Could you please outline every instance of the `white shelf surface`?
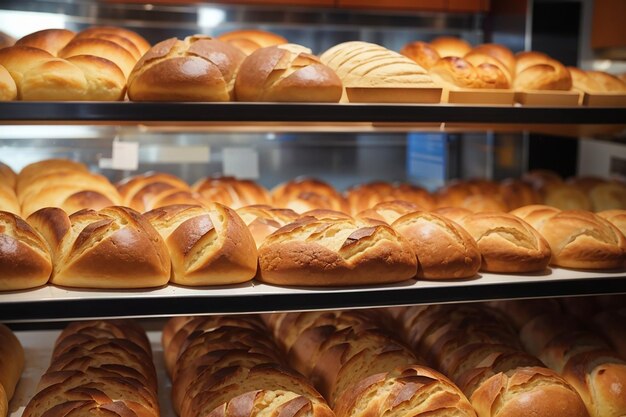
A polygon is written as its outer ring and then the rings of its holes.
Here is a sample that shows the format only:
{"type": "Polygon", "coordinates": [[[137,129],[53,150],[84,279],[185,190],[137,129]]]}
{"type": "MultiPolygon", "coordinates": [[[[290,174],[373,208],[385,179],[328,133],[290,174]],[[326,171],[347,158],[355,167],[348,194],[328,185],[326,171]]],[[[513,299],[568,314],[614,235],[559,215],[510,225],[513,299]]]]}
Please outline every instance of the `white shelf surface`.
{"type": "Polygon", "coordinates": [[[254,281],[242,285],[219,287],[183,287],[172,285],[154,289],[128,290],[89,290],[62,288],[50,285],[36,289],[4,293],[0,293],[0,321],[10,322],[49,321],[83,318],[128,317],[159,317],[188,314],[234,313],[369,307],[414,304],[426,304],[438,302],[478,301],[500,299],[626,293],[626,271],[608,271],[594,272],[551,268],[542,273],[520,275],[481,273],[474,279],[437,281],[411,280],[391,285],[330,288],[281,287],[264,284],[254,281]]]}

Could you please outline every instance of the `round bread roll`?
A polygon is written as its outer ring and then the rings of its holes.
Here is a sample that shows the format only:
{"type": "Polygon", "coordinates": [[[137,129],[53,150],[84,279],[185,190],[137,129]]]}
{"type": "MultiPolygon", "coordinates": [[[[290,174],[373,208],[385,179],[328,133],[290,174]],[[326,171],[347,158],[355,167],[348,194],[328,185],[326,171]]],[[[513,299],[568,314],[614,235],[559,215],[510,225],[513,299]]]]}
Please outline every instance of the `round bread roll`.
{"type": "Polygon", "coordinates": [[[63,48],[58,53],[58,57],[66,59],[82,55],[102,58],[114,63],[123,73],[127,79],[137,60],[128,50],[114,42],[105,39],[95,38],[77,37],[63,48]]]}
{"type": "Polygon", "coordinates": [[[553,250],[551,264],[558,266],[577,269],[608,269],[621,268],[624,262],[624,252],[626,248],[626,237],[613,225],[599,216],[587,211],[576,210],[560,211],[556,209],[544,206],[531,206],[521,208],[510,212],[529,222],[547,241],[553,250]]]}
{"type": "Polygon", "coordinates": [[[238,101],[247,101],[256,102],[260,101],[293,102],[339,102],[343,91],[341,81],[334,71],[326,66],[305,47],[293,44],[286,44],[259,49],[245,59],[241,65],[235,84],[235,94],[238,101]]]}
{"type": "Polygon", "coordinates": [[[418,41],[407,43],[400,51],[401,54],[413,60],[424,69],[429,70],[441,58],[436,50],[429,43],[418,41]]]}
{"type": "Polygon", "coordinates": [[[213,202],[218,202],[235,209],[250,205],[266,205],[270,204],[272,200],[269,192],[262,186],[254,181],[248,180],[237,179],[233,177],[222,176],[220,177],[208,177],[198,180],[192,187],[193,190],[201,195],[206,201],[213,202]]]}
{"type": "Polygon", "coordinates": [[[507,205],[509,210],[512,210],[520,207],[534,204],[538,204],[541,202],[541,198],[537,191],[529,184],[520,180],[514,179],[507,179],[501,182],[499,193],[502,197],[502,201],[507,205]]]}
{"type": "Polygon", "coordinates": [[[13,190],[15,189],[16,185],[17,178],[17,174],[11,169],[11,167],[5,164],[0,161],[0,184],[13,190]]]}
{"type": "Polygon", "coordinates": [[[417,211],[403,216],[393,222],[392,227],[409,241],[418,261],[418,267],[417,278],[438,280],[443,279],[467,278],[475,276],[481,266],[481,255],[474,239],[463,229],[455,223],[440,215],[421,211],[417,211]]]}
{"type": "Polygon", "coordinates": [[[598,212],[599,211],[626,209],[626,185],[615,182],[608,182],[606,183],[600,184],[592,188],[589,193],[589,197],[594,211],[598,212]]]}
{"type": "Polygon", "coordinates": [[[76,35],[74,32],[64,29],[45,29],[30,34],[16,41],[14,45],[22,46],[26,46],[41,49],[49,53],[54,56],[58,55],[59,51],[63,49],[76,35]]]}
{"type": "Polygon", "coordinates": [[[239,49],[247,55],[251,54],[258,49],[288,43],[287,39],[274,33],[256,29],[245,29],[243,30],[237,30],[225,33],[218,36],[217,39],[221,41],[227,42],[239,49]]]}
{"type": "Polygon", "coordinates": [[[590,199],[585,193],[576,187],[566,184],[560,184],[556,185],[550,185],[545,188],[544,204],[564,210],[573,210],[577,209],[582,210],[591,210],[592,206],[590,199]]]}
{"type": "Polygon", "coordinates": [[[589,417],[585,406],[577,392],[565,381],[554,372],[545,368],[535,367],[517,368],[505,373],[498,373],[487,380],[473,393],[470,400],[479,417],[525,417],[529,416],[538,417],[589,417]]]}
{"type": "Polygon", "coordinates": [[[466,41],[457,37],[442,36],[436,38],[430,42],[430,46],[435,49],[441,58],[450,57],[462,57],[466,55],[471,49],[471,45],[466,41]]]}
{"type": "Polygon", "coordinates": [[[0,101],[11,101],[17,99],[17,87],[13,79],[10,74],[4,66],[0,65],[0,101]]]}
{"type": "Polygon", "coordinates": [[[25,356],[23,347],[17,338],[9,328],[0,323],[0,386],[3,392],[0,392],[0,397],[5,397],[6,403],[12,399],[17,384],[21,376],[25,363],[25,356]]]}
{"type": "MultiPolygon", "coordinates": [[[[122,38],[131,42],[139,53],[139,55],[136,59],[145,54],[150,48],[150,44],[140,35],[133,31],[124,28],[108,26],[94,26],[79,32],[76,36],[77,39],[86,38],[117,39],[122,38]],[[112,38],[113,35],[117,38],[112,38]]],[[[134,48],[127,48],[131,51],[134,53],[134,48]]]]}
{"type": "MultiPolygon", "coordinates": [[[[16,215],[5,211],[0,211],[0,291],[18,290],[38,287],[47,283],[52,270],[52,261],[45,242],[29,224],[16,215]]],[[[8,394],[12,395],[12,387],[5,386],[8,394]]],[[[0,366],[0,382],[2,373],[2,366],[0,366]]],[[[0,355],[0,365],[2,361],[2,355],[0,355]]]]}
{"type": "Polygon", "coordinates": [[[158,287],[166,284],[170,278],[170,262],[167,246],[159,234],[146,219],[132,209],[117,206],[107,208],[99,211],[87,210],[80,211],[69,216],[59,208],[44,208],[31,215],[27,220],[46,240],[51,250],[54,261],[54,267],[51,283],[63,286],[86,288],[135,288],[158,287]]]}
{"type": "Polygon", "coordinates": [[[415,204],[407,201],[399,200],[393,200],[380,203],[377,204],[370,209],[365,210],[357,214],[356,218],[361,221],[368,222],[372,221],[390,225],[399,218],[407,214],[422,210],[422,208],[415,204]]]}
{"type": "Polygon", "coordinates": [[[330,185],[320,180],[302,177],[278,185],[271,190],[272,199],[275,206],[282,208],[287,208],[291,209],[297,213],[301,213],[315,209],[326,209],[347,212],[349,211],[347,203],[341,194],[330,185]]]}
{"type": "Polygon", "coordinates": [[[200,196],[194,197],[191,193],[189,185],[181,179],[171,174],[154,172],[149,172],[142,174],[127,178],[116,184],[118,191],[122,198],[123,204],[140,212],[144,212],[167,205],[168,200],[176,199],[182,193],[188,197],[187,201],[193,201],[194,205],[200,203],[200,196]]]}
{"type": "Polygon", "coordinates": [[[509,273],[543,271],[548,266],[551,256],[551,252],[547,242],[533,227],[524,221],[512,215],[504,213],[476,213],[463,218],[459,223],[474,239],[478,244],[478,248],[482,257],[482,263],[481,270],[489,272],[509,273]]]}
{"type": "Polygon", "coordinates": [[[513,87],[517,90],[521,91],[526,90],[570,90],[572,87],[572,79],[568,70],[559,62],[542,53],[536,52],[521,52],[516,55],[516,70],[513,87]]]}
{"type": "Polygon", "coordinates": [[[81,171],[85,173],[89,171],[87,166],[79,162],[65,159],[47,159],[26,165],[19,173],[16,179],[16,191],[18,195],[21,193],[26,186],[39,177],[52,173],[63,171],[81,171]]]}
{"type": "Polygon", "coordinates": [[[433,66],[429,69],[429,74],[437,84],[449,89],[467,88],[472,89],[504,89],[511,88],[505,72],[493,64],[485,62],[475,66],[468,61],[462,58],[449,56],[441,59],[433,66]]]}
{"type": "Polygon", "coordinates": [[[234,82],[239,68],[245,57],[242,52],[230,44],[200,35],[194,35],[181,40],[173,38],[160,42],[153,47],[138,61],[128,79],[128,95],[132,101],[231,101],[234,97],[234,82]]]}
{"type": "Polygon", "coordinates": [[[235,284],[249,281],[255,276],[257,268],[257,252],[254,239],[244,223],[235,211],[218,203],[214,203],[207,207],[181,205],[169,206],[153,210],[143,215],[161,235],[167,244],[172,262],[172,275],[171,282],[182,285],[194,286],[235,284]]]}
{"type": "Polygon", "coordinates": [[[0,210],[9,212],[15,214],[20,215],[21,211],[20,205],[17,197],[13,189],[6,186],[0,183],[0,210]]]}
{"type": "Polygon", "coordinates": [[[343,286],[390,283],[403,281],[414,277],[417,271],[416,260],[408,242],[388,226],[381,225],[361,228],[354,222],[349,220],[319,221],[310,217],[283,227],[267,237],[259,249],[260,280],[271,284],[311,286],[343,286]]]}
{"type": "Polygon", "coordinates": [[[475,47],[465,56],[467,60],[469,55],[477,54],[489,56],[499,61],[504,66],[511,76],[515,73],[516,60],[514,55],[510,49],[501,44],[488,43],[482,44],[475,47]]]}
{"type": "Polygon", "coordinates": [[[284,226],[294,221],[298,218],[298,214],[289,209],[277,209],[270,206],[258,205],[251,205],[236,209],[237,213],[247,226],[255,241],[258,248],[261,245],[267,236],[284,226]]]}

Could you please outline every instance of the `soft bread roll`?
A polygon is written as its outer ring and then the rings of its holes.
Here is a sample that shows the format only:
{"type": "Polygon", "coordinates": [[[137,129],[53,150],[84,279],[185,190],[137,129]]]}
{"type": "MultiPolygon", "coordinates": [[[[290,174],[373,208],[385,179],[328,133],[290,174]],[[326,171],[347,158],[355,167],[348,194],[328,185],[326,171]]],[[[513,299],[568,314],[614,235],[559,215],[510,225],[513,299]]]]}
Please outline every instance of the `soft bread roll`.
{"type": "Polygon", "coordinates": [[[55,262],[51,282],[63,286],[87,288],[141,288],[165,285],[170,279],[170,261],[166,244],[157,232],[146,219],[132,209],[116,206],[97,211],[83,210],[69,216],[59,208],[44,208],[31,215],[27,221],[46,239],[55,262]]]}
{"type": "Polygon", "coordinates": [[[572,79],[568,70],[559,62],[542,53],[536,52],[521,52],[516,55],[516,70],[513,87],[517,90],[521,91],[526,90],[570,90],[572,87],[572,79]]]}
{"type": "Polygon", "coordinates": [[[436,50],[430,44],[419,41],[415,41],[406,44],[400,51],[401,54],[413,60],[424,69],[429,70],[441,58],[436,50]]]}
{"type": "Polygon", "coordinates": [[[475,276],[481,266],[481,255],[474,239],[463,229],[455,223],[440,215],[421,211],[405,215],[393,222],[392,227],[409,241],[418,261],[418,278],[433,279],[445,279],[466,278],[475,276]]]}
{"type": "Polygon", "coordinates": [[[520,368],[504,373],[499,373],[493,376],[479,386],[470,398],[471,402],[479,417],[525,417],[529,416],[540,417],[589,417],[585,406],[577,392],[565,381],[554,372],[545,368],[533,367],[520,368]]]}
{"type": "Polygon", "coordinates": [[[16,41],[14,45],[22,46],[26,46],[41,49],[49,53],[54,56],[57,56],[58,52],[64,48],[76,35],[74,32],[64,29],[45,29],[30,34],[16,41]]]}
{"type": "Polygon", "coordinates": [[[189,185],[181,179],[171,174],[154,172],[149,172],[126,178],[116,185],[122,199],[123,204],[140,212],[145,212],[157,208],[175,204],[189,204],[204,205],[206,201],[201,196],[191,192],[189,185]]]}
{"type": "Polygon", "coordinates": [[[510,213],[527,221],[546,239],[552,249],[552,264],[568,268],[597,269],[609,269],[622,267],[626,248],[626,238],[617,228],[607,221],[591,212],[576,210],[560,211],[556,209],[544,206],[531,206],[519,208],[510,213]]]}
{"type": "Polygon", "coordinates": [[[87,166],[79,162],[65,159],[48,159],[38,162],[32,163],[24,167],[19,173],[16,180],[16,191],[18,195],[21,193],[26,186],[41,176],[62,171],[78,171],[87,172],[89,171],[87,166]]]}
{"type": "Polygon", "coordinates": [[[4,66],[0,65],[0,101],[11,101],[17,99],[17,87],[13,79],[10,74],[4,66]]]}
{"type": "Polygon", "coordinates": [[[258,49],[288,43],[287,39],[274,33],[256,29],[237,30],[222,34],[217,37],[218,40],[227,42],[239,49],[247,55],[251,54],[258,49]]]}
{"type": "Polygon", "coordinates": [[[259,249],[260,280],[272,284],[314,286],[343,286],[387,283],[404,281],[415,276],[417,269],[416,260],[408,242],[388,226],[359,227],[355,222],[349,220],[319,221],[309,217],[283,227],[266,238],[264,243],[259,249]]]}
{"type": "Polygon", "coordinates": [[[205,207],[182,205],[169,206],[153,210],[144,215],[161,235],[167,244],[172,262],[173,272],[171,281],[176,284],[197,286],[206,285],[222,285],[239,283],[251,280],[257,272],[257,252],[254,240],[245,224],[235,211],[218,203],[205,207]]]}
{"type": "Polygon", "coordinates": [[[538,192],[529,184],[523,181],[515,179],[506,179],[500,183],[500,193],[502,200],[508,207],[511,210],[524,206],[535,204],[539,204],[541,202],[541,198],[538,192]]]}
{"type": "Polygon", "coordinates": [[[373,220],[375,222],[380,222],[391,225],[391,224],[404,215],[422,210],[422,208],[417,205],[407,201],[396,200],[379,203],[371,208],[363,211],[357,214],[356,218],[367,223],[373,220]]]}
{"type": "Polygon", "coordinates": [[[138,61],[128,79],[128,94],[131,101],[231,101],[234,97],[234,85],[238,70],[245,57],[241,51],[230,44],[200,35],[194,35],[181,40],[171,38],[155,45],[138,61]]]}
{"type": "Polygon", "coordinates": [[[13,189],[6,186],[0,183],[0,210],[9,212],[15,214],[20,215],[21,211],[20,205],[17,197],[13,189]]]}
{"type": "Polygon", "coordinates": [[[435,207],[435,199],[428,191],[420,187],[410,184],[395,184],[379,181],[370,183],[362,184],[352,187],[345,193],[352,214],[356,215],[366,210],[374,208],[377,204],[386,202],[399,201],[403,201],[417,206],[427,210],[431,209],[435,207]]]}
{"type": "Polygon", "coordinates": [[[543,271],[549,264],[551,257],[551,252],[547,242],[533,227],[524,221],[512,215],[504,213],[476,213],[463,218],[459,223],[474,239],[478,244],[478,248],[482,257],[482,270],[490,272],[498,272],[502,273],[543,271]]]}
{"type": "MultiPolygon", "coordinates": [[[[122,38],[132,43],[137,50],[139,55],[136,59],[145,54],[150,48],[150,44],[140,35],[133,31],[124,28],[108,26],[94,26],[79,32],[76,36],[77,39],[87,38],[115,39],[116,42],[119,42],[124,46],[125,42],[120,42],[118,38],[122,38]]],[[[128,48],[130,52],[131,52],[135,55],[133,48],[128,48]]]]}
{"type": "Polygon", "coordinates": [[[125,76],[121,69],[109,59],[91,55],[76,55],[65,59],[57,58],[43,50],[25,46],[16,46],[0,50],[0,64],[8,70],[16,84],[19,99],[37,101],[87,100],[110,101],[120,100],[124,97],[126,84],[125,76]]]}
{"type": "MultiPolygon", "coordinates": [[[[137,60],[132,53],[127,50],[123,47],[112,41],[98,38],[77,37],[63,48],[58,53],[58,57],[66,59],[79,56],[99,57],[104,60],[107,60],[115,64],[122,72],[127,79],[137,60]]],[[[69,61],[74,62],[74,60],[69,61]]]]}
{"type": "Polygon", "coordinates": [[[291,44],[285,44],[260,49],[254,52],[244,60],[237,75],[235,86],[235,93],[238,101],[316,102],[339,102],[342,94],[342,85],[341,81],[334,71],[323,64],[309,49],[299,45],[291,44]]]}
{"type": "MultiPolygon", "coordinates": [[[[9,328],[0,323],[0,402],[2,402],[1,396],[6,399],[6,406],[13,396],[17,384],[21,376],[25,362],[25,356],[23,348],[18,339],[9,328]]],[[[3,417],[6,415],[7,408],[4,413],[3,417]]]]}
{"type": "Polygon", "coordinates": [[[511,76],[515,73],[515,69],[516,61],[515,56],[510,49],[501,44],[488,43],[475,46],[469,53],[465,55],[466,59],[471,55],[475,54],[486,55],[495,59],[502,63],[511,76]]]}
{"type": "Polygon", "coordinates": [[[426,70],[407,57],[375,44],[358,41],[352,41],[339,44],[331,48],[322,54],[320,58],[323,63],[336,72],[345,87],[433,87],[432,81],[426,70]]]}
{"type": "Polygon", "coordinates": [[[278,185],[271,190],[272,199],[275,206],[281,208],[288,208],[298,213],[301,213],[315,209],[326,209],[347,212],[349,211],[346,201],[341,194],[330,185],[320,180],[309,178],[298,178],[278,185]]]}
{"type": "Polygon", "coordinates": [[[583,191],[574,186],[566,184],[555,184],[546,187],[544,193],[544,204],[564,210],[591,210],[592,206],[590,199],[583,191]]]}
{"type": "Polygon", "coordinates": [[[609,182],[597,185],[590,190],[589,196],[593,210],[597,212],[600,211],[626,209],[626,185],[615,182],[609,182]]]}
{"type": "Polygon", "coordinates": [[[441,58],[450,57],[462,57],[466,55],[471,49],[471,45],[466,41],[462,39],[457,37],[442,36],[436,38],[430,42],[431,47],[435,49],[441,58]]]}
{"type": "Polygon", "coordinates": [[[269,191],[259,184],[250,180],[237,179],[233,177],[222,176],[220,177],[207,177],[199,180],[193,184],[192,189],[203,197],[203,199],[209,202],[217,202],[228,206],[235,209],[246,206],[259,204],[264,205],[271,204],[272,200],[269,191]]]}
{"type": "Polygon", "coordinates": [[[11,168],[11,167],[1,162],[0,163],[0,184],[13,190],[15,189],[17,179],[17,175],[11,168]]]}
{"type": "Polygon", "coordinates": [[[470,62],[462,58],[449,56],[441,59],[433,66],[429,69],[429,75],[433,78],[434,82],[448,89],[466,88],[473,89],[505,89],[510,87],[506,74],[501,69],[494,65],[489,63],[482,63],[477,66],[472,65],[470,62]]]}
{"type": "Polygon", "coordinates": [[[47,283],[52,271],[52,261],[46,243],[32,227],[18,216],[4,211],[0,211],[0,291],[17,290],[38,287],[47,283]]]}

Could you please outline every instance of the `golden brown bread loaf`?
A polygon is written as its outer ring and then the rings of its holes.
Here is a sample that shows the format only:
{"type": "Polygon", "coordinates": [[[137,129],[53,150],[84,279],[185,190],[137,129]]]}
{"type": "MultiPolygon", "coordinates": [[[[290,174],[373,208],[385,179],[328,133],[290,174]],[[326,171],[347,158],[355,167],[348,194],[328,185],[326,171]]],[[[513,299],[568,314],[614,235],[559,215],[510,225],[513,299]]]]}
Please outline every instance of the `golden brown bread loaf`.
{"type": "Polygon", "coordinates": [[[593,210],[597,212],[602,211],[618,209],[626,209],[626,186],[617,182],[605,182],[607,183],[598,184],[589,191],[589,196],[593,210]]]}
{"type": "Polygon", "coordinates": [[[441,58],[436,50],[429,43],[418,41],[406,43],[400,51],[401,54],[413,60],[424,69],[428,70],[441,58]]]}
{"type": "Polygon", "coordinates": [[[401,217],[392,223],[392,227],[409,241],[418,261],[418,268],[417,277],[428,279],[447,279],[466,278],[475,276],[481,266],[481,255],[474,239],[463,229],[455,223],[438,214],[421,211],[417,211],[401,217]]]}
{"type": "Polygon", "coordinates": [[[571,177],[567,179],[566,183],[574,186],[578,188],[585,193],[588,194],[594,187],[598,185],[607,183],[608,181],[602,178],[597,177],[593,176],[582,176],[580,177],[571,177]]]}
{"type": "Polygon", "coordinates": [[[500,183],[500,194],[503,202],[507,205],[509,210],[512,210],[520,207],[534,204],[538,204],[541,202],[541,198],[538,192],[529,184],[521,180],[513,179],[506,179],[500,183]]]}
{"type": "Polygon", "coordinates": [[[592,319],[592,323],[594,330],[596,330],[610,342],[612,348],[619,354],[621,358],[626,358],[626,309],[623,308],[618,310],[612,310],[604,311],[595,315],[592,319]]]}
{"type": "Polygon", "coordinates": [[[456,37],[445,36],[441,36],[432,40],[430,44],[438,53],[441,58],[450,57],[462,57],[466,55],[471,49],[471,45],[466,41],[460,38],[456,37]]]}
{"type": "Polygon", "coordinates": [[[247,226],[255,241],[257,247],[260,247],[266,237],[282,227],[294,221],[298,218],[298,214],[289,209],[278,209],[263,205],[251,205],[236,209],[237,213],[247,226]]]}
{"type": "Polygon", "coordinates": [[[297,178],[295,179],[278,185],[271,190],[272,199],[275,206],[279,208],[287,208],[291,209],[297,213],[301,213],[315,209],[325,209],[338,211],[349,212],[347,203],[343,196],[329,184],[319,180],[311,178],[297,178]]]}
{"type": "Polygon", "coordinates": [[[0,183],[0,210],[5,211],[19,215],[21,214],[21,210],[20,206],[19,201],[13,189],[0,183]]]}
{"type": "Polygon", "coordinates": [[[44,208],[31,215],[27,220],[47,241],[52,255],[54,267],[51,282],[63,286],[87,288],[140,288],[161,286],[166,284],[170,277],[170,260],[165,242],[147,220],[134,210],[124,207],[114,206],[99,211],[83,210],[68,216],[63,210],[56,208],[44,208]]]}
{"type": "Polygon", "coordinates": [[[399,200],[393,200],[376,204],[372,208],[362,211],[355,216],[360,221],[362,221],[366,224],[373,221],[373,223],[381,222],[384,224],[391,224],[401,217],[407,214],[422,210],[422,208],[415,204],[407,201],[399,200]]]}
{"type": "Polygon", "coordinates": [[[128,96],[132,101],[231,101],[234,97],[234,85],[238,70],[245,56],[240,50],[230,44],[201,35],[194,35],[181,40],[173,38],[160,42],[154,46],[138,61],[128,79],[128,96]]]}
{"type": "Polygon", "coordinates": [[[492,74],[497,74],[498,72],[492,70],[489,66],[496,66],[506,78],[507,88],[511,88],[513,79],[514,69],[513,71],[500,60],[492,55],[480,51],[476,49],[474,49],[464,56],[463,59],[478,69],[482,69],[483,73],[490,70],[492,74]]]}
{"type": "Polygon", "coordinates": [[[475,66],[466,59],[459,57],[448,56],[441,59],[429,69],[429,74],[435,83],[447,89],[452,90],[460,88],[471,89],[506,89],[511,87],[506,73],[497,66],[490,63],[484,62],[475,66]]]}
{"type": "Polygon", "coordinates": [[[354,221],[346,220],[322,221],[309,217],[285,226],[267,237],[259,249],[260,280],[271,284],[313,286],[343,286],[390,283],[403,281],[414,277],[417,271],[416,260],[408,242],[388,226],[381,225],[368,227],[359,227],[354,221]]]}
{"type": "Polygon", "coordinates": [[[0,415],[3,417],[7,416],[8,407],[8,403],[14,395],[15,389],[20,378],[25,364],[25,356],[23,347],[17,338],[9,328],[0,323],[0,403],[4,405],[4,410],[0,408],[0,415]]]}
{"type": "Polygon", "coordinates": [[[568,268],[597,269],[606,269],[621,268],[624,262],[624,255],[626,248],[626,238],[616,227],[602,218],[590,212],[578,210],[560,211],[556,209],[544,206],[527,206],[513,211],[510,213],[527,221],[546,239],[552,249],[552,264],[568,268]]]}
{"type": "Polygon", "coordinates": [[[602,211],[596,214],[606,220],[612,224],[618,229],[626,236],[626,210],[608,210],[602,211]]]}
{"type": "Polygon", "coordinates": [[[334,71],[322,63],[308,48],[293,43],[258,49],[244,60],[237,74],[235,85],[235,94],[238,101],[266,102],[339,102],[341,98],[343,89],[341,81],[334,71]]]}
{"type": "Polygon", "coordinates": [[[566,68],[569,70],[572,76],[573,84],[573,89],[587,93],[615,93],[624,94],[626,91],[626,83],[622,80],[615,76],[601,71],[586,71],[573,67],[566,68]]]}
{"type": "Polygon", "coordinates": [[[465,56],[466,60],[471,55],[475,54],[480,55],[485,55],[495,59],[501,63],[511,76],[510,80],[512,80],[512,76],[514,75],[516,62],[515,56],[510,49],[503,45],[491,43],[485,43],[487,44],[482,44],[475,47],[467,54],[465,56]]]}
{"type": "Polygon", "coordinates": [[[180,204],[203,205],[208,202],[197,193],[193,193],[187,183],[175,176],[167,173],[147,172],[147,173],[129,177],[117,183],[117,188],[122,198],[123,204],[140,212],[144,212],[169,205],[180,204]]]}
{"type": "Polygon", "coordinates": [[[287,39],[274,33],[256,29],[245,29],[243,30],[237,30],[222,34],[217,37],[220,41],[227,42],[241,50],[241,51],[247,55],[251,54],[258,49],[288,43],[287,39]]]}
{"type": "Polygon", "coordinates": [[[9,166],[5,164],[0,161],[0,184],[13,190],[15,189],[17,178],[17,174],[9,166]]]}
{"type": "Polygon", "coordinates": [[[145,38],[133,31],[121,27],[103,26],[94,26],[79,32],[76,36],[77,39],[86,38],[92,38],[109,39],[123,46],[138,59],[150,49],[150,45],[145,38]],[[129,46],[129,41],[133,45],[129,46]]]}
{"type": "Polygon", "coordinates": [[[17,99],[17,87],[11,75],[4,66],[0,65],[0,101],[11,101],[17,99]]]}
{"type": "Polygon", "coordinates": [[[127,50],[113,41],[100,38],[95,38],[77,37],[59,51],[57,56],[64,59],[68,59],[79,56],[84,56],[97,57],[114,63],[122,72],[127,79],[137,60],[132,53],[127,50]]]}
{"type": "Polygon", "coordinates": [[[38,287],[47,283],[52,271],[52,263],[46,242],[41,237],[31,226],[15,214],[0,211],[0,291],[17,290],[38,287]]]}
{"type": "Polygon", "coordinates": [[[199,193],[207,202],[217,202],[228,206],[235,209],[246,206],[259,204],[266,205],[271,204],[272,200],[269,191],[259,184],[251,180],[246,180],[225,176],[209,177],[199,179],[192,187],[193,191],[199,193]]]}
{"type": "Polygon", "coordinates": [[[66,29],[47,29],[35,32],[23,37],[15,42],[15,45],[22,46],[26,46],[41,49],[49,53],[54,56],[57,56],[58,52],[64,48],[76,35],[74,32],[66,29]]]}
{"type": "Polygon", "coordinates": [[[26,186],[39,177],[52,173],[63,171],[77,171],[88,172],[87,166],[81,163],[65,159],[47,159],[27,165],[20,171],[16,179],[16,193],[19,195],[26,186]]]}
{"type": "Polygon", "coordinates": [[[352,214],[355,215],[369,209],[373,209],[377,204],[392,201],[404,201],[427,210],[431,209],[435,207],[435,199],[428,191],[418,186],[410,184],[395,184],[380,181],[376,182],[362,184],[352,187],[346,191],[346,198],[352,214]]]}
{"type": "Polygon", "coordinates": [[[544,190],[544,204],[563,210],[591,210],[592,206],[590,199],[585,193],[578,188],[574,186],[566,184],[557,184],[553,185],[548,185],[544,190]]]}
{"type": "Polygon", "coordinates": [[[398,87],[402,88],[417,87],[430,87],[434,86],[430,77],[423,68],[410,59],[376,44],[358,41],[340,43],[322,54],[320,58],[323,63],[336,72],[345,87],[398,87]]]}
{"type": "Polygon", "coordinates": [[[518,91],[533,90],[570,90],[572,87],[572,79],[568,70],[559,62],[542,53],[532,51],[530,52],[521,52],[516,55],[516,70],[513,87],[518,91]]]}
{"type": "Polygon", "coordinates": [[[522,177],[522,181],[526,182],[532,185],[534,189],[542,195],[547,187],[554,184],[560,184],[563,182],[563,178],[560,175],[553,171],[541,169],[536,169],[526,172],[522,177]]]}
{"type": "Polygon", "coordinates": [[[172,275],[171,282],[182,285],[196,286],[233,284],[249,281],[255,276],[257,268],[257,252],[254,240],[245,224],[234,210],[216,202],[206,207],[185,205],[177,205],[160,208],[147,212],[144,216],[161,235],[167,245],[172,263],[172,275]]]}

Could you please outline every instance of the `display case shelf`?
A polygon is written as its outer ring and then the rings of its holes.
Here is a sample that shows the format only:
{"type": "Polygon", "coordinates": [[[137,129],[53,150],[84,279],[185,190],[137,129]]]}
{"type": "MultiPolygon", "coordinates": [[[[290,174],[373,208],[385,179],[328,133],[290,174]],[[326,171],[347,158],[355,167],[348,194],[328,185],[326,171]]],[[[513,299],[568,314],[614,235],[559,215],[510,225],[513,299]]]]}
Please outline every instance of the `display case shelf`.
{"type": "Polygon", "coordinates": [[[79,290],[48,286],[32,290],[0,294],[0,322],[22,322],[61,321],[73,319],[117,317],[160,317],[190,314],[228,314],[239,313],[374,307],[504,299],[611,294],[626,293],[626,272],[587,272],[555,268],[539,275],[516,275],[481,273],[478,278],[467,280],[433,281],[412,280],[392,285],[335,289],[325,288],[279,287],[253,282],[236,286],[195,288],[183,287],[171,285],[157,289],[122,291],[79,290]]]}

